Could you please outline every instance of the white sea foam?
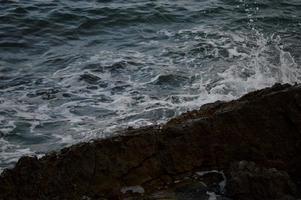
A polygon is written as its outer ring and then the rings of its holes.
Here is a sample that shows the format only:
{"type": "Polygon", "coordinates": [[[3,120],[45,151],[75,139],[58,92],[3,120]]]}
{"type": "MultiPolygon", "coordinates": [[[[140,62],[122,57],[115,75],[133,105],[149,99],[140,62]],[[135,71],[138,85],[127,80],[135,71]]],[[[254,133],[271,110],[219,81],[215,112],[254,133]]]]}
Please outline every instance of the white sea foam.
{"type": "Polygon", "coordinates": [[[208,200],[217,200],[217,195],[213,192],[207,192],[207,196],[208,194],[209,196],[208,200]]]}
{"type": "MultiPolygon", "coordinates": [[[[5,96],[1,97],[0,109],[7,113],[6,118],[0,117],[1,124],[0,129],[2,134],[7,135],[12,133],[18,134],[19,122],[30,124],[28,130],[23,124],[23,128],[35,136],[43,136],[51,138],[47,142],[49,146],[62,146],[92,139],[110,136],[112,132],[130,126],[135,127],[163,123],[172,117],[188,110],[195,109],[203,104],[220,100],[230,100],[239,97],[248,92],[270,86],[277,82],[284,83],[291,83],[300,82],[301,74],[299,63],[295,62],[294,58],[289,51],[285,51],[280,37],[275,35],[265,35],[255,30],[252,32],[232,31],[226,32],[214,27],[197,26],[192,28],[175,31],[165,29],[157,33],[157,40],[153,37],[151,42],[139,44],[149,47],[153,45],[156,52],[140,52],[136,50],[104,51],[97,52],[87,60],[78,61],[54,73],[46,80],[59,89],[54,99],[44,100],[38,95],[29,98],[28,94],[35,94],[36,89],[28,87],[26,92],[14,93],[13,97],[5,96]],[[98,77],[100,82],[91,84],[79,79],[85,73],[98,77]],[[171,42],[164,43],[158,48],[158,43],[162,37],[168,37],[171,42]],[[63,97],[65,92],[71,97],[63,97]],[[92,86],[96,86],[93,90],[92,86]]],[[[3,163],[9,163],[11,159],[17,159],[21,155],[41,150],[38,144],[34,148],[30,145],[16,146],[6,140],[1,147],[6,148],[1,155],[3,163]]],[[[10,88],[3,92],[9,93],[14,88],[10,88]]]]}
{"type": "Polygon", "coordinates": [[[213,170],[209,170],[211,171],[205,171],[197,172],[195,173],[199,176],[203,176],[207,174],[213,173],[217,173],[222,175],[223,179],[220,183],[219,181],[220,192],[223,193],[225,192],[225,189],[227,181],[226,177],[223,171],[213,170]]]}
{"type": "Polygon", "coordinates": [[[125,194],[126,193],[128,192],[137,193],[143,194],[145,192],[143,187],[141,186],[127,186],[129,187],[125,187],[121,188],[121,192],[125,194]]]}
{"type": "MultiPolygon", "coordinates": [[[[33,155],[36,153],[32,152],[29,148],[24,148],[19,145],[13,144],[9,142],[3,138],[0,138],[0,155],[1,155],[0,159],[0,163],[14,163],[23,155],[33,155]]],[[[3,169],[1,165],[0,166],[0,173],[1,173],[3,169]]]]}

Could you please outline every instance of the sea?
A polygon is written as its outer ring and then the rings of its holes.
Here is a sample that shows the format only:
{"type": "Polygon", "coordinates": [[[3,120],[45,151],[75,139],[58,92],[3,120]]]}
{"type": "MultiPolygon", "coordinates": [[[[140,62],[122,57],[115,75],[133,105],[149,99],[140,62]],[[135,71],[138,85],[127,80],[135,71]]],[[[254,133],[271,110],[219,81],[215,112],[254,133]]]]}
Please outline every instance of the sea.
{"type": "Polygon", "coordinates": [[[55,151],[79,142],[114,136],[127,127],[136,127],[161,124],[173,117],[193,109],[198,109],[201,105],[219,100],[226,101],[235,99],[251,91],[271,86],[276,83],[300,83],[301,77],[301,0],[296,0],[0,0],[0,170],[14,165],[22,155],[35,155],[40,157],[51,151],[55,151]]]}

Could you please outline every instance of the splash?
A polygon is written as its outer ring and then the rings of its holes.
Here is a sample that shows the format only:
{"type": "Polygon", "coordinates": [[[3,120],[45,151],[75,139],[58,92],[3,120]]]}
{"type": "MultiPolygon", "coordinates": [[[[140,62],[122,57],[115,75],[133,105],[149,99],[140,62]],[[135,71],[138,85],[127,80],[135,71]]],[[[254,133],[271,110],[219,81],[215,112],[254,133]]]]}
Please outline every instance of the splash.
{"type": "MultiPolygon", "coordinates": [[[[248,92],[270,86],[277,82],[284,83],[299,83],[301,75],[299,54],[293,43],[301,37],[294,35],[294,31],[300,27],[297,17],[289,19],[292,25],[289,40],[281,32],[287,33],[287,29],[266,31],[258,25],[273,25],[274,21],[263,13],[261,9],[275,9],[260,2],[239,0],[226,2],[223,6],[220,1],[205,1],[196,5],[194,1],[167,1],[155,3],[143,2],[133,2],[127,5],[107,2],[105,6],[100,3],[88,4],[74,3],[74,10],[84,10],[87,16],[79,16],[77,12],[73,12],[67,4],[52,13],[47,13],[45,17],[45,30],[40,29],[39,23],[20,23],[30,25],[23,32],[30,30],[25,36],[32,39],[24,43],[41,45],[42,49],[52,47],[44,54],[34,54],[32,63],[27,54],[13,54],[11,61],[9,56],[0,63],[0,130],[2,151],[0,161],[0,167],[9,165],[22,155],[34,152],[41,154],[82,141],[112,136],[122,129],[163,123],[185,111],[199,108],[203,104],[220,100],[229,100],[238,98],[248,92]],[[42,35],[46,45],[40,44],[40,38],[35,33],[42,35]],[[101,12],[111,4],[111,12],[101,12]],[[99,19],[99,13],[108,14],[99,19]],[[39,28],[37,33],[34,24],[39,28]],[[66,11],[72,15],[65,15],[66,11]],[[142,8],[147,10],[141,13],[142,8]],[[66,41],[62,47],[62,41],[66,41]],[[123,16],[133,16],[128,18],[123,16]]],[[[5,45],[18,45],[8,32],[8,39],[13,42],[5,45]]],[[[30,15],[22,19],[36,22],[30,15]]],[[[56,7],[59,1],[50,5],[56,7]]],[[[12,13],[18,12],[23,10],[18,9],[12,13]]],[[[40,4],[36,9],[44,7],[40,4]]],[[[12,11],[8,8],[7,15],[12,11]]]]}

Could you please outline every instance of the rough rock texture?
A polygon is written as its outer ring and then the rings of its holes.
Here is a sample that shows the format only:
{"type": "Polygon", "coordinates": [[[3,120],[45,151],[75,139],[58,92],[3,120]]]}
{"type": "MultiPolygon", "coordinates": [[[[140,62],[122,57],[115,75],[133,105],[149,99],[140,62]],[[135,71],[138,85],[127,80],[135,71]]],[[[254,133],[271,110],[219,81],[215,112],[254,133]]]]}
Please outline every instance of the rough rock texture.
{"type": "Polygon", "coordinates": [[[253,162],[240,161],[232,165],[230,170],[230,174],[227,186],[227,195],[231,196],[233,199],[246,200],[252,200],[254,199],[259,200],[266,199],[289,200],[295,200],[294,196],[297,195],[297,190],[296,186],[292,181],[288,174],[284,171],[281,171],[274,168],[265,168],[259,167],[253,162]]]}
{"type": "MultiPolygon", "coordinates": [[[[162,126],[149,127],[127,130],[115,137],[78,144],[57,152],[50,153],[40,159],[33,157],[24,157],[19,160],[14,169],[7,169],[0,175],[0,200],[18,199],[120,199],[127,198],[128,192],[132,190],[141,196],[136,199],[141,199],[162,189],[172,187],[179,180],[186,180],[198,171],[213,170],[224,171],[229,181],[225,195],[233,199],[264,199],[268,200],[299,197],[301,173],[301,86],[279,85],[250,93],[237,100],[229,102],[218,102],[202,106],[199,110],[186,113],[172,120],[162,126]],[[242,166],[236,163],[242,160],[249,164],[242,166]],[[254,164],[253,168],[248,167],[251,160],[254,164]],[[254,194],[251,190],[257,190],[254,194]],[[278,188],[276,192],[273,188],[278,188]]],[[[164,198],[167,199],[182,199],[178,196],[177,198],[164,198]]]]}

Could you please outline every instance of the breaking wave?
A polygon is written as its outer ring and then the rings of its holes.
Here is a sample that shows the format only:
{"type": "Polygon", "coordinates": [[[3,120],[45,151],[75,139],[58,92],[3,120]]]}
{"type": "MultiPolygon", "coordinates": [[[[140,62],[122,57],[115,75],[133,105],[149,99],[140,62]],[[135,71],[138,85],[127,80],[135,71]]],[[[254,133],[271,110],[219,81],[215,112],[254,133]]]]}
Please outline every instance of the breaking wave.
{"type": "MultiPolygon", "coordinates": [[[[0,34],[6,34],[5,39],[5,51],[0,50],[0,56],[6,56],[0,62],[0,168],[9,166],[17,161],[20,156],[30,154],[42,155],[47,152],[81,141],[111,136],[114,132],[127,127],[136,127],[161,123],[185,111],[198,108],[203,104],[219,100],[230,100],[239,97],[248,92],[270,86],[276,83],[299,83],[301,78],[300,59],[301,46],[299,32],[301,25],[298,14],[294,19],[282,17],[290,21],[288,28],[283,26],[282,19],[278,19],[280,30],[269,30],[269,25],[274,25],[275,21],[263,16],[260,11],[271,8],[264,3],[247,3],[243,1],[206,1],[197,9],[195,2],[158,4],[128,4],[123,8],[120,2],[109,4],[111,11],[104,7],[82,7],[74,4],[70,11],[65,7],[53,11],[38,20],[54,21],[39,31],[30,26],[28,30],[33,32],[21,40],[16,40],[19,36],[9,35],[10,29],[2,29],[9,27],[25,30],[23,22],[17,23],[19,13],[42,9],[20,1],[11,3],[20,8],[13,10],[6,8],[7,13],[0,16],[11,20],[5,24],[0,24],[0,34]],[[36,42],[36,46],[30,47],[32,41],[36,42]],[[150,6],[144,12],[142,6],[150,6]],[[184,18],[185,12],[190,14],[184,18]]],[[[47,6],[53,8],[59,6],[53,1],[49,1],[47,6]]],[[[34,20],[36,25],[43,22],[32,19],[30,15],[22,20],[34,20]]],[[[96,6],[102,4],[94,2],[96,6]]],[[[286,5],[291,8],[292,4],[286,5]]]]}

